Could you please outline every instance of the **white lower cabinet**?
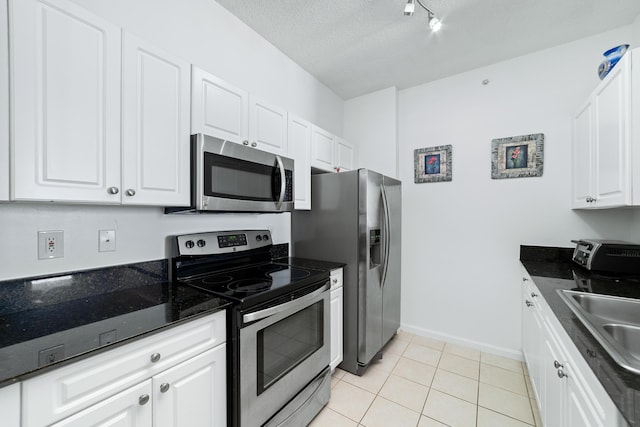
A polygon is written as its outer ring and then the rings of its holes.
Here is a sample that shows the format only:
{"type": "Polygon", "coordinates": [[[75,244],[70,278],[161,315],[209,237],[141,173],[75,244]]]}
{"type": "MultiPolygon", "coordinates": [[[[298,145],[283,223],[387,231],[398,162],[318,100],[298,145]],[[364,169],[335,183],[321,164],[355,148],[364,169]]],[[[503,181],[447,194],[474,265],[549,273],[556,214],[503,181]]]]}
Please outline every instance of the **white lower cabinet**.
{"type": "Polygon", "coordinates": [[[222,311],[185,324],[32,378],[22,383],[22,427],[32,427],[46,425],[75,426],[98,425],[211,426],[226,426],[226,314],[222,311]]]}
{"type": "Polygon", "coordinates": [[[10,385],[0,388],[0,412],[2,419],[2,425],[8,427],[20,427],[20,383],[10,385]]]}
{"type": "Polygon", "coordinates": [[[330,300],[331,310],[330,308],[331,316],[330,322],[331,326],[330,367],[332,371],[343,361],[343,268],[332,270],[330,278],[331,282],[330,300]]]}
{"type": "Polygon", "coordinates": [[[601,426],[613,427],[626,425],[623,418],[593,372],[567,334],[536,287],[528,273],[523,269],[522,301],[523,353],[538,405],[543,425],[553,427],[572,427],[601,426]]]}

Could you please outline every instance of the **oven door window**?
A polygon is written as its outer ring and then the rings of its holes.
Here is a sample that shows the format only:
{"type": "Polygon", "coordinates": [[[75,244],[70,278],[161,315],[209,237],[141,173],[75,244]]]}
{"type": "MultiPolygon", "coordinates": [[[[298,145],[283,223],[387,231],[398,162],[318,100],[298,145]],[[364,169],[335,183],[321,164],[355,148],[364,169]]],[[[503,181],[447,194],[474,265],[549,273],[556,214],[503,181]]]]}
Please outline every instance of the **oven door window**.
{"type": "Polygon", "coordinates": [[[258,363],[257,370],[257,391],[259,395],[324,345],[323,338],[323,309],[324,301],[320,301],[298,312],[257,332],[257,359],[258,363]]]}
{"type": "Polygon", "coordinates": [[[216,154],[212,153],[204,153],[204,191],[206,196],[213,197],[219,197],[231,199],[261,201],[277,201],[280,193],[280,174],[275,164],[271,166],[216,154]]]}

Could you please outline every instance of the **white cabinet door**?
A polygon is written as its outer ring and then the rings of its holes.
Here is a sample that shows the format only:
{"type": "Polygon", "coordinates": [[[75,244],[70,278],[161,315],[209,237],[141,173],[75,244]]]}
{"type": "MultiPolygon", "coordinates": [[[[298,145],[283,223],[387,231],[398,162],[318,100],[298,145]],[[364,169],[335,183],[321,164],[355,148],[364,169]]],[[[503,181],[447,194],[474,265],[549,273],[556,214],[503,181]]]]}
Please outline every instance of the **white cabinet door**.
{"type": "Polygon", "coordinates": [[[8,26],[7,1],[0,1],[0,201],[4,201],[9,200],[9,176],[10,172],[9,165],[9,137],[9,78],[8,80],[9,68],[8,35],[8,26]]]}
{"type": "Polygon", "coordinates": [[[118,27],[65,0],[10,0],[10,9],[12,24],[11,50],[12,90],[12,197],[19,200],[51,200],[114,203],[120,203],[120,194],[113,194],[120,186],[120,142],[121,34],[118,27]]]}
{"type": "Polygon", "coordinates": [[[579,110],[574,117],[573,128],[573,143],[572,147],[573,165],[573,187],[572,208],[580,208],[589,207],[593,198],[592,179],[593,160],[592,159],[593,135],[593,105],[591,97],[579,110]]]}
{"type": "Polygon", "coordinates": [[[631,64],[630,57],[619,62],[594,93],[594,117],[595,133],[594,142],[595,168],[594,195],[596,207],[610,207],[627,205],[631,204],[630,141],[629,119],[630,105],[630,84],[631,64]]]}
{"type": "Polygon", "coordinates": [[[16,383],[11,385],[0,388],[0,414],[2,414],[2,425],[6,427],[20,427],[21,424],[20,419],[20,383],[16,383]]]}
{"type": "Polygon", "coordinates": [[[523,353],[527,366],[537,402],[543,401],[541,395],[543,382],[542,373],[543,338],[544,328],[542,317],[534,299],[531,295],[535,294],[525,281],[522,288],[522,337],[523,353]]]}
{"type": "Polygon", "coordinates": [[[334,152],[335,140],[332,134],[314,125],[312,127],[311,166],[326,171],[334,171],[334,152]]]}
{"type": "Polygon", "coordinates": [[[80,427],[93,426],[110,427],[114,426],[121,427],[151,427],[153,418],[151,396],[152,391],[151,384],[151,380],[147,380],[88,408],[72,416],[52,425],[52,427],[80,427]]]}
{"type": "Polygon", "coordinates": [[[222,344],[160,374],[153,378],[155,418],[154,427],[171,427],[178,426],[201,427],[223,427],[227,426],[226,409],[226,345],[222,344]]]}
{"type": "Polygon", "coordinates": [[[307,121],[289,114],[288,117],[289,126],[288,131],[288,157],[294,159],[294,191],[295,209],[302,210],[307,210],[311,209],[311,147],[312,125],[307,121]]]}
{"type": "Polygon", "coordinates": [[[174,206],[187,206],[190,201],[190,68],[189,64],[124,31],[123,36],[123,111],[122,204],[174,206]]]}
{"type": "Polygon", "coordinates": [[[340,287],[330,292],[331,316],[331,327],[330,368],[333,370],[342,362],[343,358],[343,288],[340,287]]]}
{"type": "Polygon", "coordinates": [[[562,426],[565,416],[564,412],[565,408],[566,384],[566,377],[559,377],[559,372],[565,372],[566,357],[561,351],[550,330],[545,330],[542,363],[542,371],[543,391],[541,391],[541,415],[544,426],[562,426]]]}
{"type": "Polygon", "coordinates": [[[249,116],[250,120],[249,135],[250,145],[261,150],[280,155],[286,156],[288,151],[287,124],[287,112],[281,108],[252,96],[251,95],[250,111],[249,116]]]}
{"type": "Polygon", "coordinates": [[[192,66],[192,90],[191,133],[202,133],[238,143],[248,140],[248,93],[197,67],[192,66]]]}
{"type": "Polygon", "coordinates": [[[354,146],[344,140],[340,138],[336,138],[335,152],[336,154],[335,165],[335,169],[337,172],[341,172],[353,170],[355,167],[355,157],[354,146]]]}
{"type": "MultiPolygon", "coordinates": [[[[565,413],[566,419],[564,425],[572,427],[594,427],[603,425],[600,421],[600,417],[595,413],[589,399],[586,395],[586,391],[582,386],[573,376],[573,372],[571,370],[567,379],[568,385],[565,413]]],[[[612,423],[611,425],[616,425],[612,423]]]]}

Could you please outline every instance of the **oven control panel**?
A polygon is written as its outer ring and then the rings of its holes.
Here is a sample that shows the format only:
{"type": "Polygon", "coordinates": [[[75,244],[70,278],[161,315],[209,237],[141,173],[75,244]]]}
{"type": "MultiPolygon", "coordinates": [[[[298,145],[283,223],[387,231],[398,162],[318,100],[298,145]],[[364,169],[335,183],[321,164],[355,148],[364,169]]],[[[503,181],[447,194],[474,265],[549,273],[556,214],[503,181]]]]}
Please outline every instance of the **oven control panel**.
{"type": "Polygon", "coordinates": [[[212,255],[249,250],[271,245],[271,234],[269,230],[244,230],[238,231],[210,232],[182,235],[176,237],[178,251],[179,255],[212,255]]]}

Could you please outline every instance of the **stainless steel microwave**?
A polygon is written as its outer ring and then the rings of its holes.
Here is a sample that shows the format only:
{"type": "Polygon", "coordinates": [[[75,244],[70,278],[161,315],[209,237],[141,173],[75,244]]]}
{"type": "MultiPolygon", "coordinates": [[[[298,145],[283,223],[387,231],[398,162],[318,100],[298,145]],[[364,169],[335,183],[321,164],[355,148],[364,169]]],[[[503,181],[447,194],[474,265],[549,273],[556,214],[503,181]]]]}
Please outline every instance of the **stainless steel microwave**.
{"type": "MultiPolygon", "coordinates": [[[[191,179],[191,211],[276,212],[292,211],[294,206],[293,191],[294,161],[291,159],[218,138],[202,134],[191,135],[192,152],[191,179]]],[[[167,212],[183,211],[186,209],[176,209],[166,208],[167,212]]]]}

